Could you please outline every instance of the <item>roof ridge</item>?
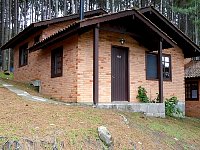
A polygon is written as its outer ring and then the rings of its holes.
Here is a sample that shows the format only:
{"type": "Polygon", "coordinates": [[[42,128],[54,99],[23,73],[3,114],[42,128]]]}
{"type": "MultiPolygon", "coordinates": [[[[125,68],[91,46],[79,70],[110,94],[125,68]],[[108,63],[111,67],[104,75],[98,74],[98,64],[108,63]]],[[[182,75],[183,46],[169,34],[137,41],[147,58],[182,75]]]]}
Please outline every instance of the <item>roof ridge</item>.
{"type": "MultiPolygon", "coordinates": [[[[69,14],[65,16],[58,17],[45,20],[36,22],[34,23],[39,23],[49,21],[55,20],[63,18],[71,17],[72,16],[79,15],[79,13],[75,13],[73,14],[69,14]]],[[[86,11],[83,13],[90,13],[100,11],[105,11],[103,12],[107,13],[104,9],[100,8],[98,8],[98,9],[86,11]]]]}
{"type": "MultiPolygon", "coordinates": [[[[143,19],[147,20],[150,24],[156,28],[156,30],[157,30],[162,34],[166,36],[169,40],[170,41],[169,43],[173,45],[173,44],[177,44],[176,42],[163,31],[159,28],[147,18],[141,13],[137,10],[135,9],[131,9],[129,10],[125,10],[118,12],[110,13],[97,16],[89,17],[91,18],[86,18],[82,20],[76,21],[71,24],[65,28],[61,30],[60,30],[52,35],[43,40],[29,48],[31,50],[38,46],[40,44],[41,44],[51,38],[57,35],[62,32],[63,32],[68,29],[72,26],[74,26],[79,23],[84,22],[98,18],[109,16],[114,15],[121,13],[127,12],[131,11],[130,12],[138,13],[141,17],[142,15],[143,19]]],[[[160,34],[159,36],[161,36],[160,34]]]]}

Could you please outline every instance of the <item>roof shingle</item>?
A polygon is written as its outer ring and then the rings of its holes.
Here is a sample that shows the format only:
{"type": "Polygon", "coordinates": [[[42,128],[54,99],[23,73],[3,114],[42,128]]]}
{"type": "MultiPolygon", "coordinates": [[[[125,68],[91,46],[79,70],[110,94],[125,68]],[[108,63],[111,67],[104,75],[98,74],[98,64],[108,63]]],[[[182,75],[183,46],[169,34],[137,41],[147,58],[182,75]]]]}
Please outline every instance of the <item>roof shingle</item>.
{"type": "Polygon", "coordinates": [[[185,78],[195,78],[200,77],[200,61],[193,61],[189,62],[189,63],[185,68],[185,78]]]}

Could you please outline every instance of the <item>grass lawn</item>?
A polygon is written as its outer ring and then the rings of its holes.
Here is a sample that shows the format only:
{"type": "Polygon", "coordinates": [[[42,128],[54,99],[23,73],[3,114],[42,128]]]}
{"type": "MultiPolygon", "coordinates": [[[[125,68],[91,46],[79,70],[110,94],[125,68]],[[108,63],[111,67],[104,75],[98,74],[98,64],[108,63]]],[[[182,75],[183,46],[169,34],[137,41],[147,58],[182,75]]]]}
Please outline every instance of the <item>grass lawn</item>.
{"type": "Polygon", "coordinates": [[[164,119],[158,118],[145,117],[143,114],[123,112],[119,111],[98,109],[90,107],[70,106],[56,105],[38,102],[34,102],[25,100],[4,88],[0,85],[0,136],[4,136],[9,138],[18,140],[24,137],[35,140],[51,141],[54,138],[65,143],[65,149],[96,149],[99,145],[99,140],[97,130],[97,126],[105,125],[110,131],[114,140],[114,149],[132,149],[136,148],[138,150],[142,149],[145,150],[164,149],[168,150],[175,149],[183,149],[188,150],[195,149],[200,149],[200,119],[187,118],[183,119],[167,118],[164,119]],[[128,122],[124,122],[122,115],[127,118],[128,122]]]}
{"type": "Polygon", "coordinates": [[[11,71],[10,75],[7,75],[3,73],[5,72],[0,72],[0,78],[4,79],[8,79],[12,80],[14,77],[12,72],[11,71]]]}

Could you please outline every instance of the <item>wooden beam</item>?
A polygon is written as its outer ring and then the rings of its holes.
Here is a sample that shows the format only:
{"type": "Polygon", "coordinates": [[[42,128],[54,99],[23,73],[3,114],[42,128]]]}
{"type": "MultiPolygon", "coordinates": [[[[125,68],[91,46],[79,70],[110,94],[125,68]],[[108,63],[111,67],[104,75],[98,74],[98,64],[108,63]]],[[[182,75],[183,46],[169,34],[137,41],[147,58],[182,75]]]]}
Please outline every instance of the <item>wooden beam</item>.
{"type": "Polygon", "coordinates": [[[95,106],[98,102],[99,94],[99,80],[98,82],[99,78],[99,24],[96,24],[96,25],[93,32],[94,36],[93,47],[93,103],[95,106]]]}
{"type": "Polygon", "coordinates": [[[150,28],[161,37],[165,39],[164,40],[170,44],[172,44],[170,45],[176,47],[177,43],[170,37],[164,32],[155,25],[144,16],[139,13],[135,10],[136,11],[135,16],[148,26],[150,28]]]}
{"type": "Polygon", "coordinates": [[[162,103],[163,103],[163,73],[162,58],[162,48],[163,40],[162,38],[159,42],[160,47],[159,45],[158,56],[159,73],[159,102],[162,103]]]}
{"type": "Polygon", "coordinates": [[[100,30],[105,31],[107,31],[121,34],[126,34],[132,36],[136,38],[140,38],[140,39],[143,37],[138,34],[136,34],[134,33],[121,30],[121,31],[118,29],[113,28],[109,27],[101,27],[100,30]]]}

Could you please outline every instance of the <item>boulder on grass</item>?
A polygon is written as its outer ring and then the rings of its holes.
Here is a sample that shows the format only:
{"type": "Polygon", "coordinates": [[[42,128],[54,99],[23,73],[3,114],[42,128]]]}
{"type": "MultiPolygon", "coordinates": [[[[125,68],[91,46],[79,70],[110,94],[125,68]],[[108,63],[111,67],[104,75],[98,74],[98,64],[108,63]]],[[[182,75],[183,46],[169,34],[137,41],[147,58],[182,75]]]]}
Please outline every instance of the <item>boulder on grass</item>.
{"type": "Polygon", "coordinates": [[[113,143],[113,140],[111,135],[107,128],[105,126],[101,126],[99,127],[98,128],[98,133],[99,137],[104,144],[110,147],[113,143]]]}

